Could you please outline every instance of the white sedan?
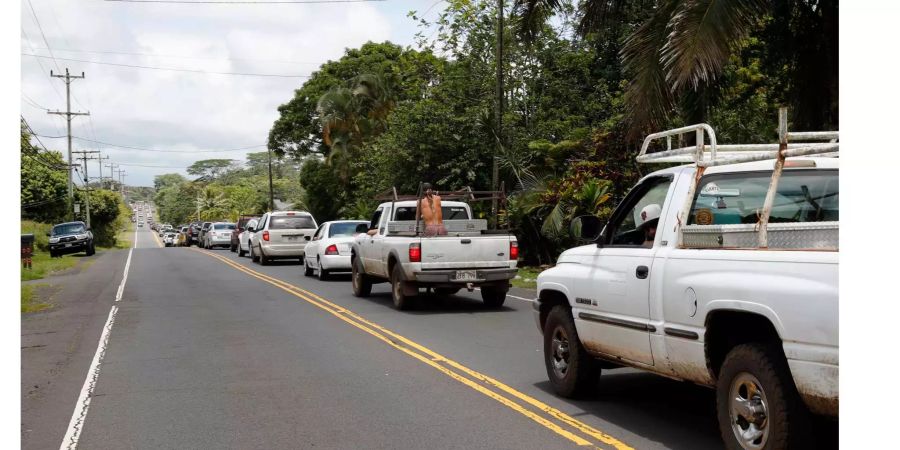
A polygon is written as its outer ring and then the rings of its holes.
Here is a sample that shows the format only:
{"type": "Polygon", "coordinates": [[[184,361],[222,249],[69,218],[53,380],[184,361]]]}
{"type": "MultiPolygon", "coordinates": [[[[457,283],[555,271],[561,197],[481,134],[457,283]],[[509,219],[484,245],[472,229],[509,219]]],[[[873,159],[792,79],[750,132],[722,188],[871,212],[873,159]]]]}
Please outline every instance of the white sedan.
{"type": "Polygon", "coordinates": [[[330,272],[351,270],[351,243],[358,232],[357,228],[362,225],[368,228],[369,222],[357,220],[328,221],[321,225],[307,245],[304,261],[305,267],[304,274],[309,277],[317,269],[319,280],[326,280],[330,272]]]}
{"type": "Polygon", "coordinates": [[[249,230],[256,228],[258,221],[257,219],[253,219],[248,221],[246,225],[244,230],[238,236],[238,254],[241,258],[250,252],[249,243],[250,237],[254,232],[249,230]]]}

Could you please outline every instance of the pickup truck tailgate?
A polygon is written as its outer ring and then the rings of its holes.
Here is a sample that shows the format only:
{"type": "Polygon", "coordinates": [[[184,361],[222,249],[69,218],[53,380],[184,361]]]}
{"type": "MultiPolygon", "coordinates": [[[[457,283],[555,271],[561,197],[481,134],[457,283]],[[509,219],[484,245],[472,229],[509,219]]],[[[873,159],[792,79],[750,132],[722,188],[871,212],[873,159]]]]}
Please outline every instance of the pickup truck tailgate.
{"type": "Polygon", "coordinates": [[[511,235],[503,234],[496,235],[460,236],[449,236],[429,237],[421,239],[421,266],[423,270],[467,268],[509,267],[510,261],[510,243],[515,240],[511,235]]]}

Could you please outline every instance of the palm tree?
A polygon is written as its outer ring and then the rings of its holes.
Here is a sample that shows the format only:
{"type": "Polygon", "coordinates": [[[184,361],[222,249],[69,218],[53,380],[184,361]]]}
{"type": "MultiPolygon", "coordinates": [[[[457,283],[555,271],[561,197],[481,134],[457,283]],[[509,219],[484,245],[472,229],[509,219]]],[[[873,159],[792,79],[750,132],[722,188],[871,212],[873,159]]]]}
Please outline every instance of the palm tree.
{"type": "Polygon", "coordinates": [[[329,148],[327,162],[342,167],[346,167],[348,157],[352,156],[352,152],[366,140],[379,134],[385,130],[387,118],[395,103],[392,91],[382,76],[371,74],[362,74],[350,80],[347,86],[338,86],[331,89],[320,97],[316,108],[322,125],[324,142],[329,148]]]}
{"type": "MultiPolygon", "coordinates": [[[[838,0],[659,0],[654,2],[618,0],[580,0],[579,5],[580,20],[578,30],[583,36],[617,25],[627,11],[649,7],[649,16],[625,39],[620,54],[624,69],[631,76],[625,95],[627,112],[632,135],[663,124],[669,120],[679,98],[703,95],[703,89],[712,85],[742,41],[769,17],[764,38],[773,67],[787,69],[795,125],[813,130],[837,125],[837,8],[838,0]]],[[[519,35],[526,40],[532,39],[550,16],[562,7],[561,0],[514,0],[513,13],[519,35]]]]}

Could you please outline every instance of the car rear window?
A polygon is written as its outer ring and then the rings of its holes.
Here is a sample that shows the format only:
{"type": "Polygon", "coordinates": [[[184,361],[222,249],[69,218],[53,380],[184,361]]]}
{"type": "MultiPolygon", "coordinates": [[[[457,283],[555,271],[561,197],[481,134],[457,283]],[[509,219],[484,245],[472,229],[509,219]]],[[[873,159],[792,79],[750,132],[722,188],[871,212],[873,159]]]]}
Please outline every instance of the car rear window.
{"type": "Polygon", "coordinates": [[[214,226],[213,224],[213,229],[218,230],[234,230],[236,225],[232,224],[215,224],[214,226]]]}
{"type": "Polygon", "coordinates": [[[359,222],[357,223],[334,223],[330,225],[329,232],[329,237],[353,236],[356,232],[356,227],[360,224],[366,224],[366,222],[359,222]]]}
{"type": "Polygon", "coordinates": [[[268,229],[300,229],[317,228],[311,216],[302,216],[298,215],[296,216],[271,216],[270,219],[268,229]]]}
{"type": "Polygon", "coordinates": [[[241,218],[238,223],[238,227],[243,228],[245,228],[248,223],[253,220],[257,220],[259,218],[255,217],[244,217],[246,218],[241,218]]]}

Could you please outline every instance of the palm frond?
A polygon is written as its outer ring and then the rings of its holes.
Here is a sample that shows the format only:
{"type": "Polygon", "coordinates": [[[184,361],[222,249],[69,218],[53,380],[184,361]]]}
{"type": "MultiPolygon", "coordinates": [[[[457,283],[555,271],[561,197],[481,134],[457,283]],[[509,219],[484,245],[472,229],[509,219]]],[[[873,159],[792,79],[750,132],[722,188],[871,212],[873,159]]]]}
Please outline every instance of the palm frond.
{"type": "Polygon", "coordinates": [[[524,42],[532,42],[546,22],[548,18],[552,16],[554,11],[560,8],[561,4],[561,0],[515,0],[512,8],[511,17],[515,32],[524,42]]]}
{"type": "Polygon", "coordinates": [[[541,234],[547,237],[552,237],[561,235],[566,221],[568,208],[562,202],[558,202],[546,217],[541,227],[541,234]]]}
{"type": "Polygon", "coordinates": [[[629,139],[642,134],[645,130],[666,122],[673,107],[673,96],[665,79],[664,66],[661,60],[661,50],[667,41],[670,19],[678,4],[679,0],[664,0],[650,18],[627,38],[620,53],[625,71],[632,77],[625,91],[626,117],[629,127],[629,139]]]}
{"type": "Polygon", "coordinates": [[[695,89],[702,83],[706,84],[715,79],[721,72],[737,42],[749,34],[752,28],[767,11],[765,0],[693,0],[682,2],[674,13],[670,22],[671,32],[666,43],[662,48],[662,61],[665,67],[666,79],[674,91],[690,86],[695,89]]]}
{"type": "Polygon", "coordinates": [[[616,25],[620,18],[625,1],[623,0],[582,0],[579,4],[578,9],[581,17],[577,27],[577,32],[582,35],[586,35],[590,33],[599,31],[612,25],[616,25]]]}

